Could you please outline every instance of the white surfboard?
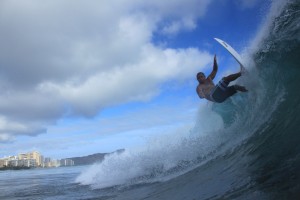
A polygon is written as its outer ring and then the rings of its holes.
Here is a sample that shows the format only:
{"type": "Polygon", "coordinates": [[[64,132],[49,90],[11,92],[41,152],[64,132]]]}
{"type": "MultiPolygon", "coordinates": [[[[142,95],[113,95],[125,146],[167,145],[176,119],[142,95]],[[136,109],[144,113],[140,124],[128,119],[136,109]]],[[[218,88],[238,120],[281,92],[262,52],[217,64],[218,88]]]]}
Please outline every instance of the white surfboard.
{"type": "Polygon", "coordinates": [[[222,40],[217,38],[213,38],[224,47],[235,59],[243,68],[244,66],[244,65],[240,55],[235,51],[236,50],[232,48],[229,44],[222,40]]]}

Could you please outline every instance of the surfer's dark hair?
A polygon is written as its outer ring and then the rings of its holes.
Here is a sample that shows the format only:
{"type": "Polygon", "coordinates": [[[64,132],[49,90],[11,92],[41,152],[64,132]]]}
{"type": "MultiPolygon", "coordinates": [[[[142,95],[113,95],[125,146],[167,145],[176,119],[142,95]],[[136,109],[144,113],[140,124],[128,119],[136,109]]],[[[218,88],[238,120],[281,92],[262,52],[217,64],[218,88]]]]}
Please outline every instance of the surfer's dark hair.
{"type": "Polygon", "coordinates": [[[198,72],[196,77],[198,80],[198,76],[203,75],[204,76],[206,75],[202,72],[198,72]]]}

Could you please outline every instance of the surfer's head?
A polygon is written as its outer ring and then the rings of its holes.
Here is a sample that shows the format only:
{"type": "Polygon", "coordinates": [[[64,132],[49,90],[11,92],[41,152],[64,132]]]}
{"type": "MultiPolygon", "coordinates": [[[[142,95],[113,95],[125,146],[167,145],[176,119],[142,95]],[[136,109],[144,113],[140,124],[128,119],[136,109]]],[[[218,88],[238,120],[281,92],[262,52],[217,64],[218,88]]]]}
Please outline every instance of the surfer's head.
{"type": "Polygon", "coordinates": [[[203,72],[199,72],[199,74],[198,72],[196,77],[197,79],[200,83],[205,81],[206,77],[204,73],[203,72]]]}

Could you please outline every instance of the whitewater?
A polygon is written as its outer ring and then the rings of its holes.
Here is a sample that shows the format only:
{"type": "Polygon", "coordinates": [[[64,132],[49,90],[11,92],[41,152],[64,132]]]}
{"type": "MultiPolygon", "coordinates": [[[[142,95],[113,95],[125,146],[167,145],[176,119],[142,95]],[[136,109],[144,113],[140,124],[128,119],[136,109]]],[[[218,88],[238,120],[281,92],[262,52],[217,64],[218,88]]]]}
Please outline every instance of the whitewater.
{"type": "Polygon", "coordinates": [[[248,73],[238,81],[252,90],[247,95],[235,95],[223,104],[208,104],[199,107],[194,126],[183,128],[165,135],[150,139],[145,146],[128,149],[122,152],[108,155],[103,161],[89,166],[76,167],[66,173],[63,169],[41,170],[34,170],[30,172],[19,172],[15,177],[0,172],[0,194],[0,199],[129,199],[159,199],[163,200],[204,199],[299,199],[300,195],[300,95],[299,91],[300,81],[300,0],[279,0],[273,1],[270,11],[256,35],[243,50],[242,56],[246,64],[248,73]],[[22,181],[23,185],[17,193],[13,193],[14,183],[22,181]]]}
{"type": "Polygon", "coordinates": [[[112,199],[293,199],[300,196],[299,182],[300,178],[299,157],[300,153],[299,118],[299,63],[298,58],[300,54],[300,3],[296,1],[274,1],[269,13],[256,36],[243,51],[243,58],[246,62],[248,72],[241,81],[252,91],[246,96],[235,96],[222,105],[212,104],[199,108],[198,118],[194,127],[178,131],[149,141],[144,147],[126,150],[121,154],[107,156],[103,162],[94,165],[84,171],[77,177],[76,182],[84,185],[88,185],[93,189],[101,191],[112,191],[112,199]]]}

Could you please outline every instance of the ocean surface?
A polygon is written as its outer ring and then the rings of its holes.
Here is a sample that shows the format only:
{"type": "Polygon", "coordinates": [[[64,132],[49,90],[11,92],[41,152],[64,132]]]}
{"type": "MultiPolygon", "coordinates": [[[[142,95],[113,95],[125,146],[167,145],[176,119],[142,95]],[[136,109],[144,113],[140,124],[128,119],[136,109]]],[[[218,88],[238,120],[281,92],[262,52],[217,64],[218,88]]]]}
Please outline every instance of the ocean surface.
{"type": "Polygon", "coordinates": [[[274,1],[269,13],[253,41],[244,49],[243,56],[249,73],[238,81],[250,88],[250,92],[244,95],[236,95],[223,104],[209,104],[200,108],[196,124],[192,129],[184,130],[152,140],[144,147],[127,150],[121,154],[114,154],[106,157],[103,162],[88,166],[48,169],[23,170],[19,171],[0,171],[0,199],[126,199],[130,200],[145,199],[177,200],[192,199],[260,199],[264,200],[285,199],[300,199],[300,25],[300,0],[279,0],[274,1]]]}

